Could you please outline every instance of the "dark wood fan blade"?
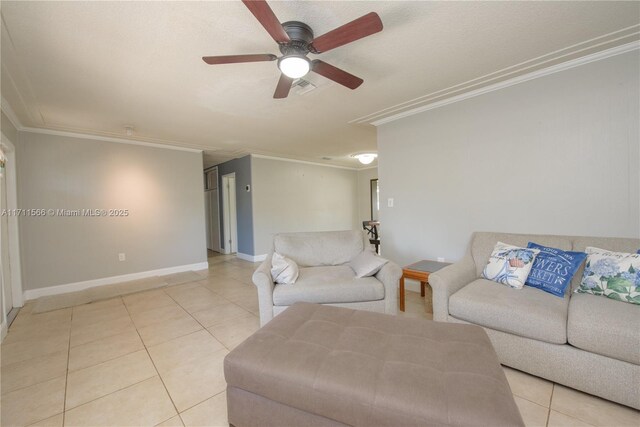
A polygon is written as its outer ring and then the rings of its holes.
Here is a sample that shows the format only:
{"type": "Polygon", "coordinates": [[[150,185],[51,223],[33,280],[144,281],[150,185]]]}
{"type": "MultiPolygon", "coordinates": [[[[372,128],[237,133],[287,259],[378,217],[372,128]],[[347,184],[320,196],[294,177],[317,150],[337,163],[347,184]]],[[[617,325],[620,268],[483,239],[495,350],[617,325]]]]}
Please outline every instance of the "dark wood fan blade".
{"type": "Polygon", "coordinates": [[[236,63],[251,62],[273,61],[277,59],[277,56],[272,54],[250,54],[248,55],[238,55],[216,56],[207,56],[202,58],[204,62],[211,65],[236,63]]]}
{"type": "Polygon", "coordinates": [[[290,39],[276,16],[268,4],[265,0],[242,0],[245,5],[262,25],[276,42],[281,43],[288,43],[290,39]]]}
{"type": "Polygon", "coordinates": [[[319,74],[344,86],[351,89],[355,89],[363,83],[363,80],[345,71],[331,65],[320,60],[313,60],[311,70],[319,74]]]}
{"type": "Polygon", "coordinates": [[[294,79],[291,78],[283,74],[282,73],[280,77],[274,94],[274,98],[277,99],[286,98],[290,90],[294,79]]]}
{"type": "Polygon", "coordinates": [[[379,32],[384,28],[379,16],[374,12],[372,12],[348,23],[314,39],[312,43],[312,47],[316,54],[327,51],[352,42],[370,35],[379,32]]]}

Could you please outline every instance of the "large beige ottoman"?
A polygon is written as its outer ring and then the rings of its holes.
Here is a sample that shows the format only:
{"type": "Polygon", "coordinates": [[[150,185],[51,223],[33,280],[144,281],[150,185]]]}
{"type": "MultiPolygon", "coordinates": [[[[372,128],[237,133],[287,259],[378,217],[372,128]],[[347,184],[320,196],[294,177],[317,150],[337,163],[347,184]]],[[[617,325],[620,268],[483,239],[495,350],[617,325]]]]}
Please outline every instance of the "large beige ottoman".
{"type": "Polygon", "coordinates": [[[497,357],[485,332],[478,326],[434,322],[343,308],[304,303],[299,303],[290,307],[227,355],[224,366],[227,388],[229,422],[236,427],[261,426],[461,426],[524,426],[523,422],[497,357]]]}

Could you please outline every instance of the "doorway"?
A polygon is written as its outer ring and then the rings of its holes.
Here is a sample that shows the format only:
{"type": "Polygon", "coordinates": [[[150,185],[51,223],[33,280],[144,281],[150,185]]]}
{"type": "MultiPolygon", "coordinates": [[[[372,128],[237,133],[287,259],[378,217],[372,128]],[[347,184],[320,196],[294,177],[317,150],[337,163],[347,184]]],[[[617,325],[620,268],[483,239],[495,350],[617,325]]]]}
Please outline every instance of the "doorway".
{"type": "Polygon", "coordinates": [[[222,211],[223,217],[223,253],[228,254],[237,253],[237,221],[236,198],[236,180],[235,173],[233,173],[222,176],[222,191],[223,207],[222,211]]]}
{"type": "Polygon", "coordinates": [[[205,171],[205,203],[206,229],[207,249],[216,252],[221,252],[220,218],[219,199],[218,176],[218,167],[214,167],[205,171]]]}

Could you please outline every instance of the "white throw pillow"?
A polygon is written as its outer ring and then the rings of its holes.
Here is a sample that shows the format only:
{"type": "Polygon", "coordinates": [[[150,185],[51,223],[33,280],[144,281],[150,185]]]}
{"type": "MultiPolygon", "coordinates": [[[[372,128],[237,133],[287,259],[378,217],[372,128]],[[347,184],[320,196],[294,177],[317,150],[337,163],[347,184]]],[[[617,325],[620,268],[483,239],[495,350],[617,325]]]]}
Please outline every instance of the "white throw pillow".
{"type": "Polygon", "coordinates": [[[539,249],[517,247],[500,242],[499,241],[496,245],[482,274],[484,278],[518,289],[523,287],[532,267],[534,259],[540,251],[539,249]]]}
{"type": "Polygon", "coordinates": [[[271,274],[274,282],[280,284],[293,284],[297,280],[299,273],[298,265],[292,260],[277,253],[274,253],[272,257],[272,263],[271,274]]]}
{"type": "Polygon", "coordinates": [[[354,271],[357,278],[372,276],[378,272],[388,261],[388,260],[381,257],[369,250],[364,250],[349,262],[348,264],[354,271]]]}

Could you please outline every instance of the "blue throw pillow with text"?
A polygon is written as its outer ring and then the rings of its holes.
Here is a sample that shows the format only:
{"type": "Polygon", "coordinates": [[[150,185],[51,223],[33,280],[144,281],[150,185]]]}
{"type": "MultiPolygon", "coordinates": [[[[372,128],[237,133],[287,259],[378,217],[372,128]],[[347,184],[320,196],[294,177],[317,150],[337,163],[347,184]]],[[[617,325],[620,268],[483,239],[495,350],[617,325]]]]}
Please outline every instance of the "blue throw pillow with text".
{"type": "Polygon", "coordinates": [[[532,287],[538,288],[544,291],[560,297],[564,297],[565,290],[581,264],[585,261],[587,254],[583,252],[572,252],[544,246],[529,242],[527,247],[541,250],[535,259],[530,273],[525,284],[532,287]]]}

